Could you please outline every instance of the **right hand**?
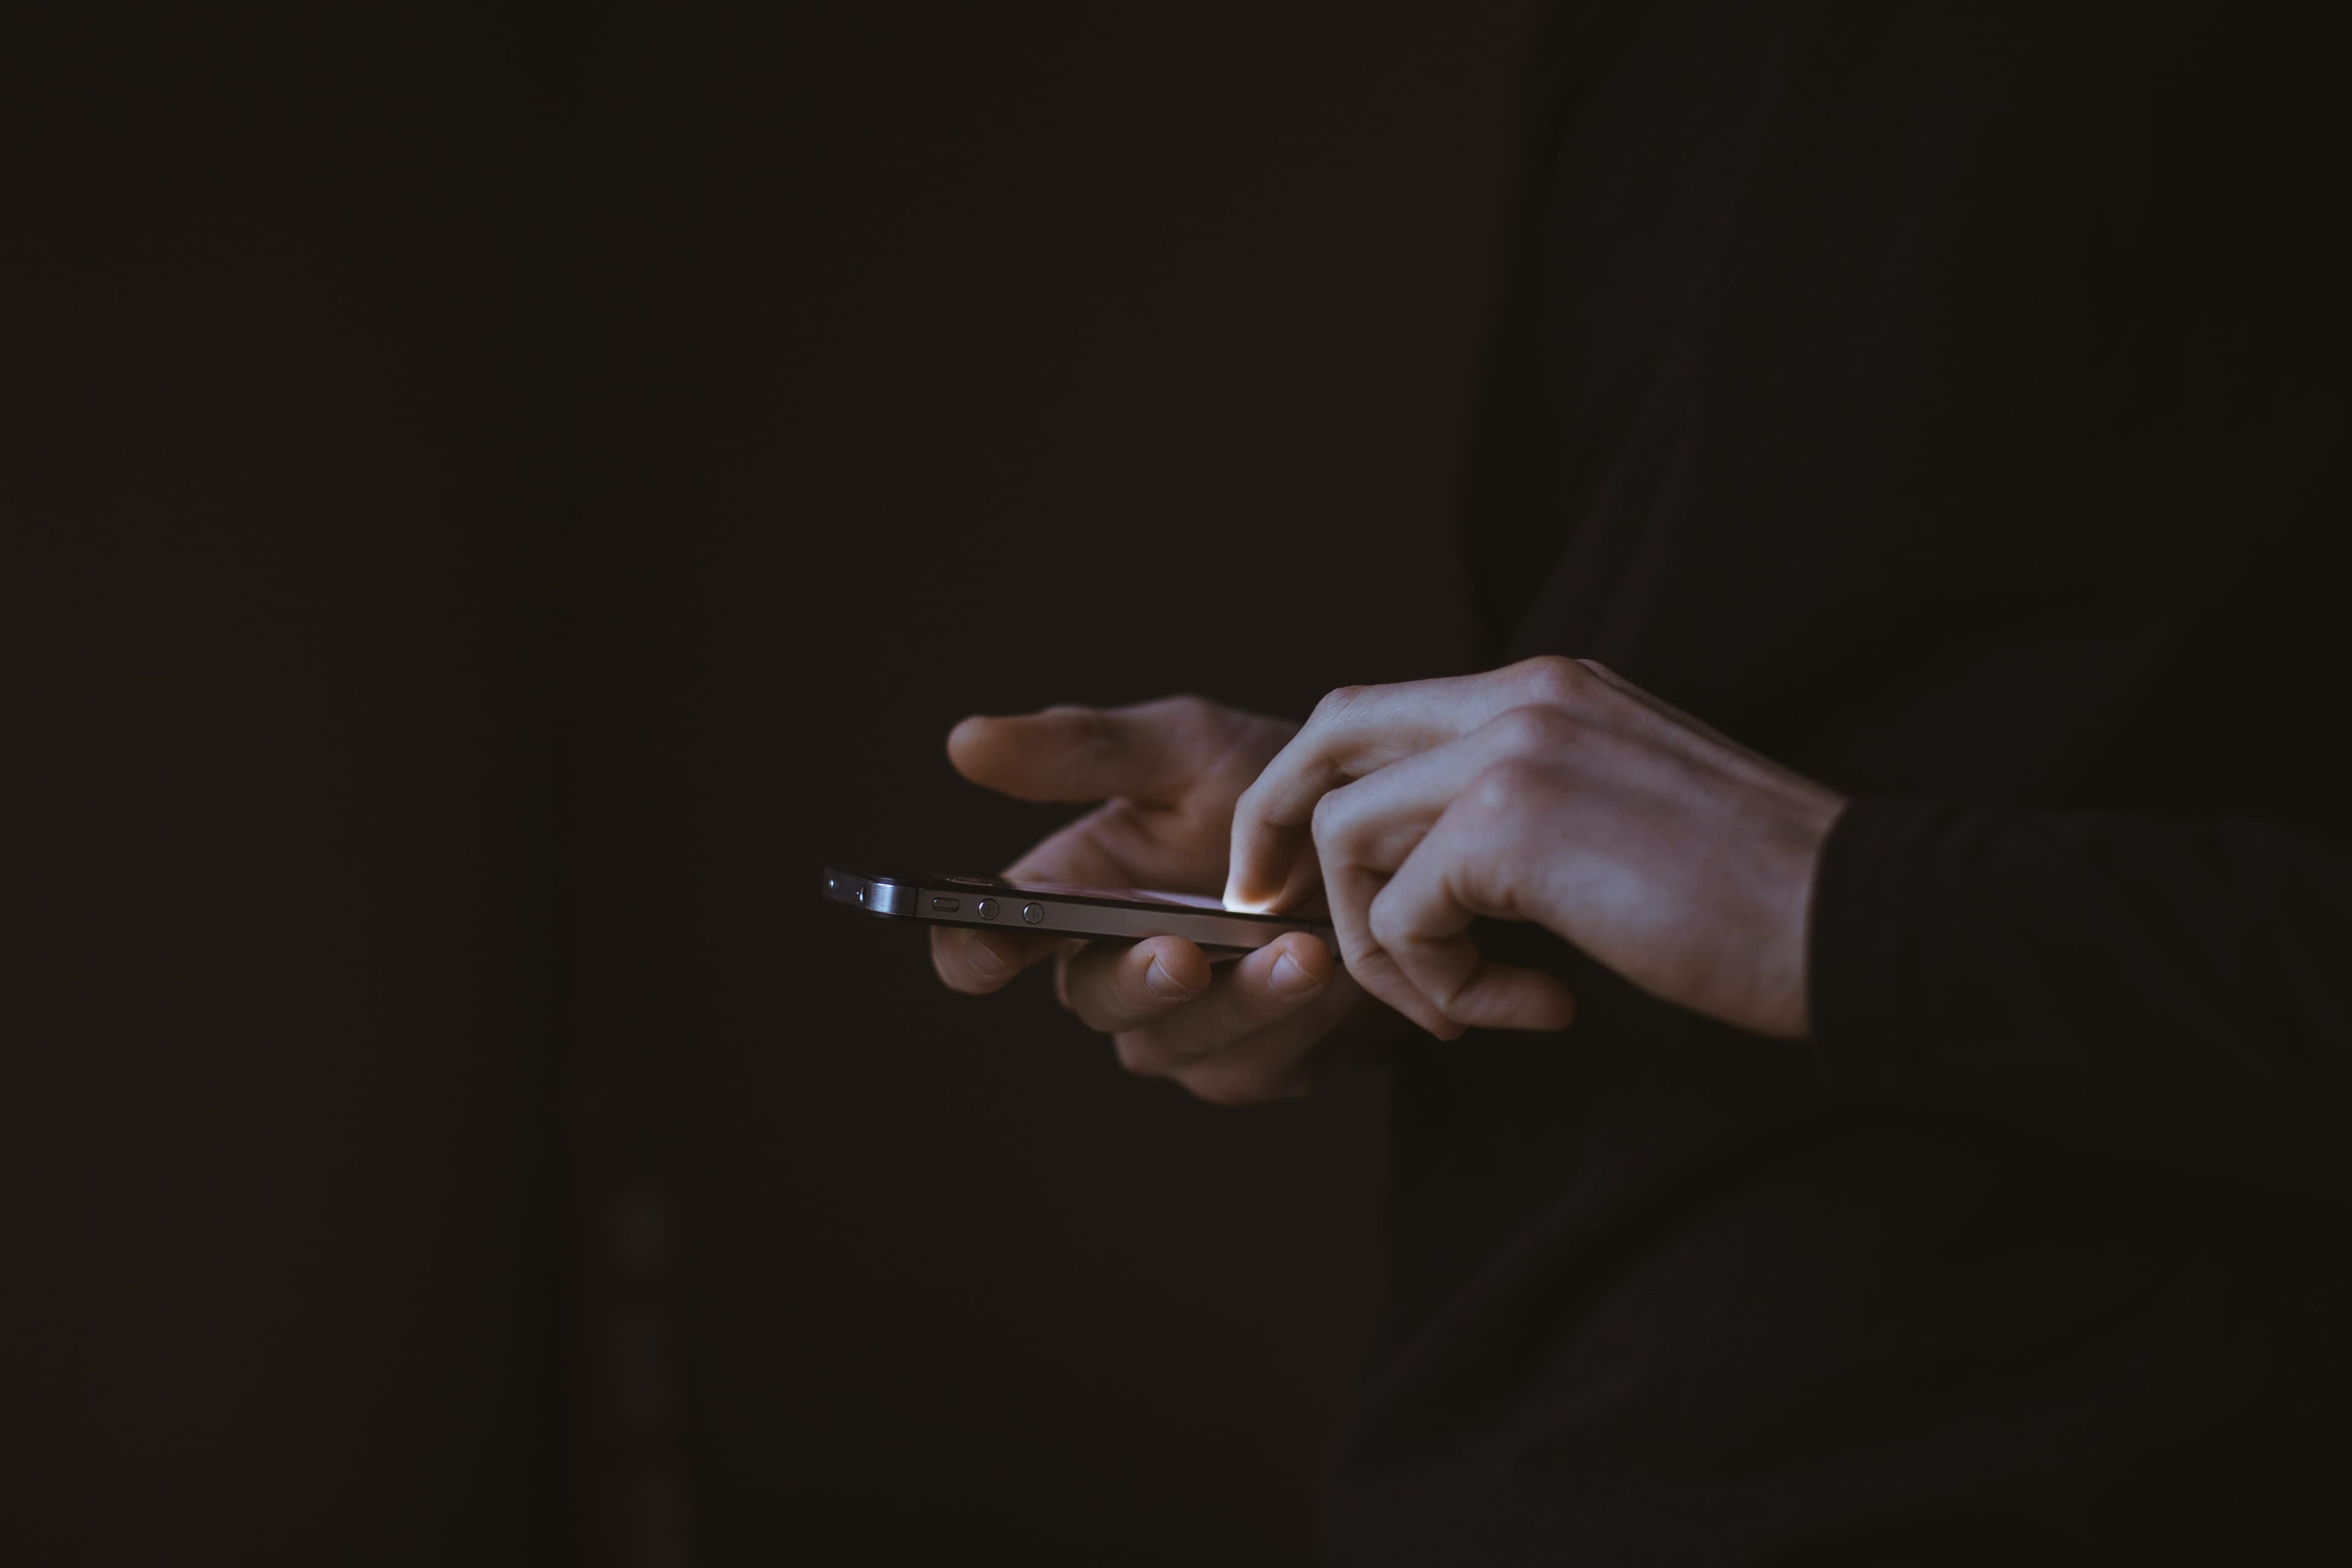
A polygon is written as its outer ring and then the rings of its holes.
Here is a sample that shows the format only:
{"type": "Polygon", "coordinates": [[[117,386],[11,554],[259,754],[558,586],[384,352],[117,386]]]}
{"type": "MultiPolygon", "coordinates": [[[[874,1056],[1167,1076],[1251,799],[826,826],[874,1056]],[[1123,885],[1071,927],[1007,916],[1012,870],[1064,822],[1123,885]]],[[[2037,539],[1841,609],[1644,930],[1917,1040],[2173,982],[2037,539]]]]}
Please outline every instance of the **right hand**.
{"type": "MultiPolygon", "coordinates": [[[[1102,804],[1035,846],[1003,873],[1008,879],[1219,895],[1225,884],[1234,804],[1297,726],[1185,696],[1114,710],[1061,707],[1018,717],[965,719],[948,737],[950,760],[967,779],[1023,800],[1102,804]]],[[[1297,1095],[1346,1054],[1361,1031],[1339,1028],[1351,1016],[1377,1009],[1313,934],[1294,931],[1236,961],[1213,965],[1193,942],[1170,935],[1127,944],[935,926],[930,940],[935,968],[951,989],[974,994],[996,991],[1029,965],[1052,958],[1061,1003],[1090,1027],[1111,1036],[1120,1062],[1131,1072],[1172,1079],[1205,1100],[1231,1104],[1297,1095]]]]}

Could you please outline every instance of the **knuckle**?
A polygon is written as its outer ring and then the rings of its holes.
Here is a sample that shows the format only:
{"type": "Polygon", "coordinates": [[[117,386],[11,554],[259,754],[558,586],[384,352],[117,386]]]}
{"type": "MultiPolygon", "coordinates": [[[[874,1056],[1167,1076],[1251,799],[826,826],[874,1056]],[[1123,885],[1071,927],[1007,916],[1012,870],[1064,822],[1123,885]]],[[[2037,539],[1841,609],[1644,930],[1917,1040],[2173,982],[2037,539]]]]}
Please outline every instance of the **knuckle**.
{"type": "Polygon", "coordinates": [[[1376,976],[1388,961],[1371,924],[1374,914],[1380,907],[1381,900],[1376,896],[1366,909],[1362,931],[1346,929],[1339,931],[1341,967],[1360,984],[1366,983],[1368,976],[1376,976]]]}
{"type": "Polygon", "coordinates": [[[1511,668],[1528,693],[1533,703],[1565,706],[1582,699],[1597,678],[1578,660],[1560,655],[1541,655],[1527,659],[1511,668]]]}
{"type": "Polygon", "coordinates": [[[1147,718],[1151,728],[1163,735],[1200,738],[1213,733],[1223,724],[1225,709],[1205,697],[1192,692],[1181,692],[1155,700],[1135,713],[1139,718],[1147,718]]]}
{"type": "Polygon", "coordinates": [[[1349,804],[1343,799],[1344,790],[1327,792],[1317,799],[1311,812],[1311,828],[1313,840],[1322,858],[1327,861],[1345,858],[1331,853],[1348,847],[1351,840],[1351,814],[1349,804]]]}
{"type": "Polygon", "coordinates": [[[1522,756],[1501,760],[1480,771],[1464,795],[1464,803],[1470,810],[1486,818],[1507,818],[1519,813],[1542,791],[1546,773],[1538,763],[1522,756]]]}
{"type": "Polygon", "coordinates": [[[1204,725],[1219,718],[1223,711],[1219,705],[1198,693],[1184,692],[1176,694],[1165,700],[1165,710],[1169,718],[1181,725],[1204,725]]]}
{"type": "Polygon", "coordinates": [[[1339,717],[1358,701],[1368,689],[1363,684],[1341,686],[1329,690],[1318,703],[1312,716],[1313,720],[1327,722],[1339,717]]]}
{"type": "Polygon", "coordinates": [[[1528,705],[1509,710],[1494,720],[1507,748],[1514,752],[1544,752],[1570,743],[1581,729],[1575,720],[1557,706],[1528,705]]]}

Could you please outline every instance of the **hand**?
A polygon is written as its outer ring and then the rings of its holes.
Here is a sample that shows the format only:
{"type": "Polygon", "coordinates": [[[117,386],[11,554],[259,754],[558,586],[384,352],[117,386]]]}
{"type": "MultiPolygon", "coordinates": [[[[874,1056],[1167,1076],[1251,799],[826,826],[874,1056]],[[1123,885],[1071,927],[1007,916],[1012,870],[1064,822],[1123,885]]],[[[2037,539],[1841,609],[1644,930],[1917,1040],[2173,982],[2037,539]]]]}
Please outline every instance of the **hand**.
{"type": "MultiPolygon", "coordinates": [[[[1296,727],[1188,696],[1112,710],[1057,708],[1023,717],[967,719],[950,732],[947,748],[956,768],[973,782],[1031,801],[1105,802],[1031,849],[1003,874],[1009,878],[1215,895],[1224,879],[1234,802],[1296,727]]],[[[1171,1078],[1207,1100],[1231,1102],[1295,1095],[1345,1055],[1353,1037],[1337,1026],[1369,1004],[1317,937],[1293,932],[1243,958],[1214,966],[1193,942],[1170,935],[1123,944],[937,926],[932,932],[933,963],[948,985],[969,994],[995,991],[1029,965],[1052,957],[1060,1001],[1090,1027],[1111,1035],[1121,1063],[1135,1073],[1171,1078]]]]}
{"type": "Polygon", "coordinates": [[[1476,677],[1335,690],[1235,806],[1228,904],[1288,910],[1322,886],[1349,973],[1365,989],[1444,1038],[1473,1026],[1553,1029],[1570,1022],[1573,998],[1549,975],[1482,961],[1465,932],[1475,916],[1536,921],[1652,994],[1744,1028],[1789,1039],[1807,1037],[1806,935],[1815,865],[1843,798],[1748,751],[1589,661],[1543,657],[1476,677]]]}

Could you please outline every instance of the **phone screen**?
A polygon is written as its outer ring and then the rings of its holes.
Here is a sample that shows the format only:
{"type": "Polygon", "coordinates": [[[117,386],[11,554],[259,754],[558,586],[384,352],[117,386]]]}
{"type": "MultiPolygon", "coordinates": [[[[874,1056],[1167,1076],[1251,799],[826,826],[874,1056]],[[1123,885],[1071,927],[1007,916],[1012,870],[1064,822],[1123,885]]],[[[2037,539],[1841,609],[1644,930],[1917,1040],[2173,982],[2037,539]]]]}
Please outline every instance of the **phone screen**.
{"type": "Polygon", "coordinates": [[[1213,897],[1160,890],[1099,888],[1028,879],[1016,882],[1005,879],[948,876],[938,876],[925,880],[961,886],[1004,891],[1031,892],[1108,901],[1192,909],[1215,912],[1229,912],[1221,900],[1213,897]]]}

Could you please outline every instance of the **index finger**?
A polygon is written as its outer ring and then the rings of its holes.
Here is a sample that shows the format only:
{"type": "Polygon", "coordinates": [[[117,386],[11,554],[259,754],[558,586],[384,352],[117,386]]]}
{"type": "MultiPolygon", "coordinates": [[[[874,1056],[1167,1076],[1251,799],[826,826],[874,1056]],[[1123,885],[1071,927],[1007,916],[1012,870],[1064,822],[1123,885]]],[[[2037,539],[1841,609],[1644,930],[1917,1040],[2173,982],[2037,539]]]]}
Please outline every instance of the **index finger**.
{"type": "Polygon", "coordinates": [[[947,742],[950,759],[960,773],[975,783],[1026,801],[1084,803],[1120,796],[1152,805],[1173,805],[1197,779],[1204,753],[1213,749],[1213,706],[1198,697],[1180,696],[1112,710],[1062,705],[1027,715],[967,718],[953,728],[947,742]]]}
{"type": "Polygon", "coordinates": [[[1402,759],[1457,738],[1513,708],[1563,701],[1566,684],[1599,681],[1591,672],[1564,670],[1573,661],[1538,658],[1484,674],[1370,687],[1340,688],[1323,699],[1307,724],[1270,763],[1235,805],[1225,904],[1237,909],[1286,910],[1310,894],[1316,878],[1307,837],[1316,802],[1331,790],[1402,759]]]}

